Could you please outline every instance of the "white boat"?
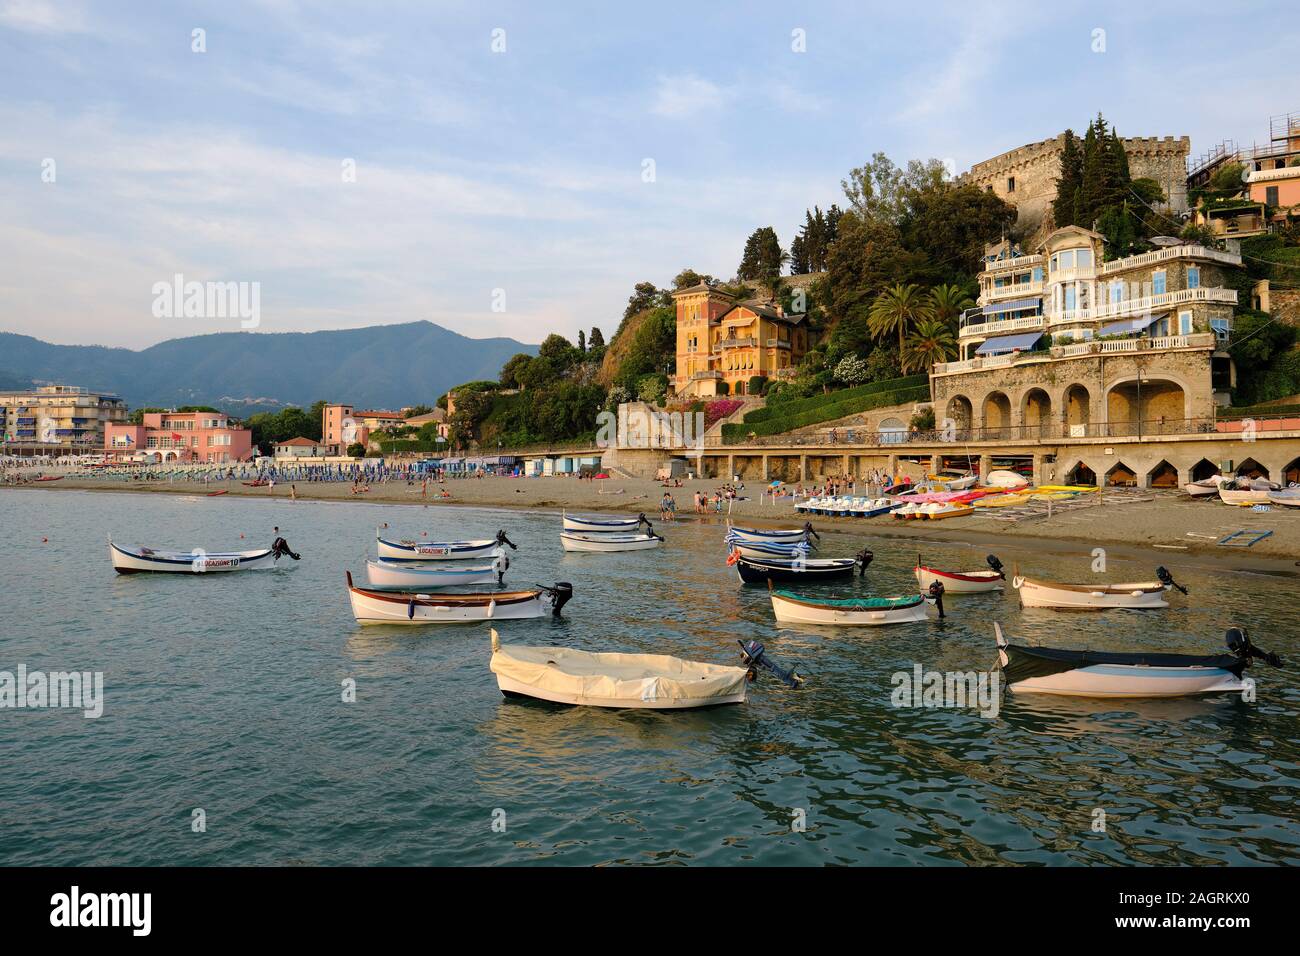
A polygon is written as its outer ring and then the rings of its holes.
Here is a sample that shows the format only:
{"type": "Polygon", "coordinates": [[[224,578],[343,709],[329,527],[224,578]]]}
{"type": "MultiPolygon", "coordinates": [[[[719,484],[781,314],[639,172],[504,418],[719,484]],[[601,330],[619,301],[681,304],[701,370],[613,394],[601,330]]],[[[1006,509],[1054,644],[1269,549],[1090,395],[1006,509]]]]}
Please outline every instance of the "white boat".
{"type": "Polygon", "coordinates": [[[726,540],[729,550],[740,553],[741,557],[748,559],[762,559],[775,558],[794,559],[807,556],[812,548],[806,543],[782,543],[764,544],[741,541],[729,536],[726,540]]]}
{"type": "Polygon", "coordinates": [[[969,490],[978,484],[979,479],[978,475],[973,474],[950,480],[944,479],[948,490],[955,491],[969,490]]]}
{"type": "Polygon", "coordinates": [[[1285,507],[1294,508],[1300,508],[1300,488],[1290,488],[1282,490],[1270,492],[1268,499],[1270,503],[1285,507]]]}
{"type": "Polygon", "coordinates": [[[515,545],[509,540],[504,531],[498,531],[497,538],[446,542],[424,542],[413,539],[386,539],[377,531],[377,550],[379,559],[421,562],[495,558],[504,553],[502,546],[507,545],[513,550],[517,550],[515,545]]]}
{"type": "Polygon", "coordinates": [[[863,626],[874,626],[925,621],[930,600],[924,594],[879,598],[860,598],[833,600],[816,599],[786,591],[774,590],[771,594],[771,601],[776,621],[780,623],[795,623],[863,626]]]}
{"type": "Polygon", "coordinates": [[[535,588],[511,591],[500,590],[460,593],[419,592],[410,590],[355,586],[348,571],[347,581],[352,611],[357,622],[362,625],[381,624],[418,625],[440,623],[459,623],[495,620],[535,618],[551,614],[558,617],[561,609],[572,596],[572,586],[566,582],[558,583],[553,588],[535,588]]]}
{"type": "Polygon", "coordinates": [[[1241,478],[1221,485],[1219,489],[1219,498],[1226,504],[1238,506],[1270,503],[1270,494],[1281,491],[1280,486],[1265,479],[1249,479],[1241,478]]]}
{"type": "Polygon", "coordinates": [[[569,515],[565,512],[563,516],[563,530],[584,533],[598,533],[607,532],[636,533],[643,524],[649,524],[643,512],[636,517],[606,516],[593,515],[589,516],[569,515]]]}
{"type": "Polygon", "coordinates": [[[929,590],[937,583],[942,585],[945,593],[990,593],[1004,590],[1005,575],[1000,561],[993,555],[989,555],[986,559],[990,567],[986,569],[980,569],[968,571],[946,571],[923,565],[919,560],[913,570],[919,586],[923,592],[929,590]]]}
{"type": "Polygon", "coordinates": [[[1032,607],[1095,611],[1113,609],[1157,609],[1169,607],[1164,595],[1173,586],[1186,594],[1186,589],[1176,584],[1164,568],[1157,568],[1157,581],[1104,584],[1067,584],[1034,580],[1018,574],[1012,578],[1012,585],[1017,589],[1022,607],[1032,607]]]}
{"type": "Polygon", "coordinates": [[[563,704],[615,708],[656,709],[687,709],[745,702],[749,679],[749,668],[689,661],[666,655],[601,652],[595,653],[570,648],[503,645],[493,628],[490,670],[496,675],[499,689],[507,696],[523,696],[563,704]]]}
{"type": "Polygon", "coordinates": [[[892,515],[895,519],[902,520],[908,520],[917,519],[923,517],[922,510],[923,504],[916,502],[906,502],[899,507],[893,510],[892,515]]]}
{"type": "Polygon", "coordinates": [[[1012,645],[1004,640],[1000,626],[995,624],[999,661],[1005,681],[1012,692],[1100,698],[1158,698],[1241,691],[1247,686],[1242,676],[1251,659],[1260,659],[1279,667],[1282,660],[1251,645],[1243,629],[1232,628],[1226,633],[1230,655],[1201,656],[1158,653],[1117,653],[1012,645]]]}
{"type": "Polygon", "coordinates": [[[866,501],[861,513],[861,517],[868,518],[890,513],[901,508],[905,505],[890,498],[883,497],[866,501]]]}
{"type": "Polygon", "coordinates": [[[987,487],[1014,489],[1028,486],[1028,482],[1024,477],[1014,472],[1005,470],[994,470],[989,473],[984,483],[987,487]]]}
{"type": "Polygon", "coordinates": [[[810,523],[805,523],[804,527],[799,529],[754,529],[729,526],[727,536],[739,541],[749,543],[790,543],[805,542],[814,537],[820,538],[810,523]]]}
{"type": "Polygon", "coordinates": [[[568,552],[617,552],[642,550],[658,548],[665,539],[652,532],[644,534],[634,533],[582,533],[563,531],[560,534],[563,549],[568,552]]]}
{"type": "Polygon", "coordinates": [[[277,538],[271,548],[255,550],[227,552],[210,552],[197,548],[187,552],[142,547],[126,548],[109,541],[110,556],[114,570],[121,574],[152,572],[198,574],[274,568],[280,557],[286,556],[298,561],[299,555],[290,551],[283,538],[277,538]]]}
{"type": "Polygon", "coordinates": [[[481,565],[463,565],[459,563],[444,563],[440,566],[426,566],[404,561],[367,561],[367,572],[369,583],[377,587],[425,589],[502,583],[505,571],[509,565],[509,558],[503,554],[493,564],[481,565]]]}
{"type": "Polygon", "coordinates": [[[1221,475],[1217,474],[1204,479],[1187,482],[1182,486],[1188,495],[1195,498],[1218,496],[1221,484],[1230,480],[1221,475]]]}

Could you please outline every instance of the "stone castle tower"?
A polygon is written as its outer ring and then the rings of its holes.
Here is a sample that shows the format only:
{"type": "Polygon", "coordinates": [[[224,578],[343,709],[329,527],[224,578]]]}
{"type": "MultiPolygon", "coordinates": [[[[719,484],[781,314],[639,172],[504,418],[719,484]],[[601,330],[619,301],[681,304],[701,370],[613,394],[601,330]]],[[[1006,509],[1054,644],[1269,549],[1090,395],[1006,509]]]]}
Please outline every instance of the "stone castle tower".
{"type": "MultiPolygon", "coordinates": [[[[1051,206],[1056,194],[1056,181],[1060,174],[1060,159],[1066,136],[1062,133],[1055,137],[1021,147],[976,164],[967,172],[957,177],[959,184],[972,184],[992,192],[1017,208],[1018,216],[1015,229],[1026,251],[1030,251],[1055,228],[1051,206]]],[[[1133,179],[1148,178],[1158,182],[1168,197],[1170,206],[1177,214],[1187,211],[1187,160],[1190,150],[1190,137],[1165,137],[1122,138],[1129,162],[1133,179]]]]}

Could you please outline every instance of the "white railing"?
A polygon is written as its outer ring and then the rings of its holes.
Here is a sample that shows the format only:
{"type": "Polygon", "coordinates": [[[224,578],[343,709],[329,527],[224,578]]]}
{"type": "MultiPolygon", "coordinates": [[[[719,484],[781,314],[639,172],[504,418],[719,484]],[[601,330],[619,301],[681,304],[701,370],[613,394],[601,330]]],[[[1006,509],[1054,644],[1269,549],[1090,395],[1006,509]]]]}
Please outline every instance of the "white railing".
{"type": "Polygon", "coordinates": [[[1003,320],[993,320],[974,323],[968,322],[963,324],[960,332],[961,336],[982,335],[990,335],[1020,330],[1042,330],[1044,320],[1042,316],[1033,316],[1015,319],[1003,320]]]}
{"type": "Polygon", "coordinates": [[[1042,265],[1044,261],[1044,256],[1035,254],[1015,257],[1007,259],[984,263],[984,272],[1002,271],[1009,269],[1023,269],[1042,265]]]}
{"type": "Polygon", "coordinates": [[[1168,336],[1153,337],[1149,340],[1151,349],[1162,349],[1185,348],[1189,346],[1189,337],[1185,335],[1172,335],[1168,336]]]}
{"type": "Polygon", "coordinates": [[[1093,350],[1093,343],[1089,342],[1081,342],[1062,346],[1052,349],[1052,353],[1054,356],[1059,354],[1062,357],[1070,357],[1079,355],[1090,354],[1093,350]]]}
{"type": "Polygon", "coordinates": [[[1135,338],[1133,339],[1126,339],[1102,341],[1098,343],[1100,347],[1100,351],[1104,353],[1117,352],[1129,352],[1138,351],[1139,344],[1139,340],[1135,338]]]}
{"type": "Polygon", "coordinates": [[[945,363],[937,363],[933,366],[932,373],[936,375],[966,372],[1007,367],[1013,364],[1014,357],[1012,353],[1008,355],[981,357],[960,361],[945,363]]]}
{"type": "Polygon", "coordinates": [[[1231,265],[1241,265],[1243,259],[1238,255],[1220,251],[1200,245],[1184,245],[1162,249],[1114,260],[1103,264],[1100,270],[1101,274],[1110,274],[1178,258],[1199,258],[1231,265]]]}
{"type": "Polygon", "coordinates": [[[1045,282],[1041,280],[1024,283],[1012,284],[1000,287],[990,287],[979,297],[978,304],[983,305],[989,302],[1009,299],[1013,300],[1020,297],[1039,295],[1043,292],[1045,282]]]}
{"type": "Polygon", "coordinates": [[[1082,266],[1065,269],[1059,269],[1048,273],[1047,281],[1051,283],[1065,283],[1079,281],[1090,281],[1095,279],[1098,270],[1096,266],[1082,266]]]}
{"type": "Polygon", "coordinates": [[[1058,313],[1048,313],[1048,323],[1053,325],[1136,315],[1144,315],[1159,309],[1194,302],[1207,302],[1236,305],[1238,296],[1237,291],[1232,289],[1207,287],[1183,290],[1105,304],[1089,309],[1062,310],[1058,313]]]}

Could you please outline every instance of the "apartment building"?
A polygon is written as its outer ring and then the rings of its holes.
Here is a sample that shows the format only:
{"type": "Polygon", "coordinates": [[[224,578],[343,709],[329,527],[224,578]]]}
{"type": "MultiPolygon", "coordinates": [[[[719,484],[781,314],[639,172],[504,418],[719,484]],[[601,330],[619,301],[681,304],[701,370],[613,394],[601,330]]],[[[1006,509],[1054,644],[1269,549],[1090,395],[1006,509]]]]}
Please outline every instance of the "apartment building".
{"type": "Polygon", "coordinates": [[[125,401],[111,394],[71,385],[47,385],[28,390],[0,393],[0,429],[6,454],[18,453],[20,448],[39,448],[42,454],[96,451],[103,446],[105,429],[110,423],[126,421],[128,413],[125,401]]]}

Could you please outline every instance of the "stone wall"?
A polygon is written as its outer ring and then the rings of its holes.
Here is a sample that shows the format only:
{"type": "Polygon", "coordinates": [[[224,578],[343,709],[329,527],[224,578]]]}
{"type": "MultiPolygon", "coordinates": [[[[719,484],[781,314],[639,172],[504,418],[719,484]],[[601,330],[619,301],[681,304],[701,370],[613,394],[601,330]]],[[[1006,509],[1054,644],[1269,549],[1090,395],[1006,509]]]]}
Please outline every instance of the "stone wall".
{"type": "MultiPolygon", "coordinates": [[[[986,189],[1018,208],[1016,232],[1026,250],[1031,252],[1055,227],[1051,213],[1051,205],[1056,195],[1056,182],[1060,174],[1060,157],[1065,138],[1064,132],[1056,137],[1018,148],[977,164],[956,179],[960,183],[968,183],[986,189]],[[1010,189],[1012,177],[1015,189],[1010,189]]],[[[1172,208],[1179,213],[1187,211],[1186,178],[1186,160],[1190,150],[1190,138],[1166,136],[1127,138],[1123,139],[1132,178],[1152,178],[1165,190],[1172,208]]]]}

